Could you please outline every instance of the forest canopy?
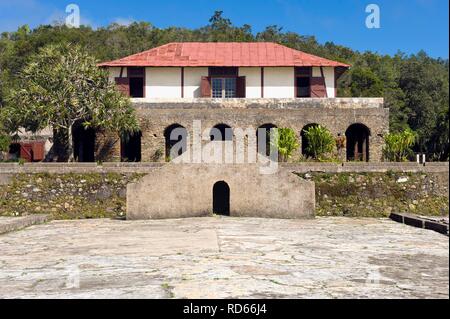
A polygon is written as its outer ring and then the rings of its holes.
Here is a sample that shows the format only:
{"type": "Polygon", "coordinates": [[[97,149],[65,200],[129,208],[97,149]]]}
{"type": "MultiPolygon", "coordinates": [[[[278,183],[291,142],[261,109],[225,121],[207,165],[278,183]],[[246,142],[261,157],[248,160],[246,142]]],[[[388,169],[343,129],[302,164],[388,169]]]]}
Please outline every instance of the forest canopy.
{"type": "MultiPolygon", "coordinates": [[[[432,58],[423,51],[413,55],[409,55],[399,52],[393,56],[380,54],[373,52],[359,52],[332,42],[319,43],[316,38],[287,31],[276,25],[269,25],[263,32],[253,33],[251,25],[236,26],[218,10],[205,26],[197,29],[174,27],[160,29],[147,22],[137,22],[127,25],[114,24],[96,29],[86,26],[78,28],[69,28],[63,25],[42,25],[34,29],[24,25],[14,32],[2,32],[0,38],[0,106],[4,106],[7,95],[18,85],[18,76],[31,57],[41,48],[50,44],[58,44],[71,43],[80,45],[99,61],[108,61],[146,50],[171,42],[208,41],[241,42],[264,41],[276,42],[294,49],[350,64],[352,68],[341,77],[338,83],[338,97],[384,97],[386,106],[391,110],[390,126],[391,132],[399,132],[410,129],[417,134],[417,141],[413,151],[426,153],[431,160],[449,160],[449,68],[448,59],[432,58]]],[[[2,123],[1,127],[5,127],[8,123],[2,123]]]]}

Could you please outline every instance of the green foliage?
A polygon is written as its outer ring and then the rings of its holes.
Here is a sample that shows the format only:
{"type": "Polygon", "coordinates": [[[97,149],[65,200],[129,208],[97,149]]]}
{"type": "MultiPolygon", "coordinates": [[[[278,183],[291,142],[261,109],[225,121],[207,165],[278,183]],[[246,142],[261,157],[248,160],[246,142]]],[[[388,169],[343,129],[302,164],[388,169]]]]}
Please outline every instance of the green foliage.
{"type": "MultiPolygon", "coordinates": [[[[6,121],[6,115],[3,108],[0,108],[0,152],[5,152],[9,150],[9,146],[11,142],[11,137],[7,130],[5,129],[4,124],[6,121]]],[[[0,158],[1,160],[1,155],[0,158]]]]}
{"type": "Polygon", "coordinates": [[[274,129],[274,133],[273,138],[271,141],[271,146],[276,148],[280,157],[280,160],[284,162],[291,158],[293,153],[299,148],[299,144],[297,136],[294,130],[290,128],[278,128],[274,129]]]}
{"type": "Polygon", "coordinates": [[[11,144],[11,139],[9,135],[8,134],[0,133],[0,152],[7,152],[9,148],[10,142],[11,144]]]}
{"type": "Polygon", "coordinates": [[[383,96],[383,84],[380,78],[369,68],[364,68],[358,67],[352,70],[351,85],[350,84],[351,92],[352,96],[374,97],[378,97],[383,96]]]}
{"type": "Polygon", "coordinates": [[[338,82],[338,95],[360,97],[384,97],[386,107],[390,107],[390,128],[392,132],[400,132],[410,128],[418,134],[417,142],[413,147],[414,151],[427,153],[429,158],[437,160],[449,160],[448,118],[449,100],[449,67],[448,60],[434,59],[423,52],[408,56],[400,52],[394,56],[382,55],[371,52],[359,52],[331,42],[319,44],[314,36],[301,35],[287,31],[276,25],[270,25],[264,30],[254,35],[250,25],[237,26],[220,11],[216,11],[206,26],[196,29],[173,27],[160,29],[147,22],[136,22],[126,26],[114,24],[96,29],[86,26],[79,28],[68,28],[63,25],[43,25],[32,30],[27,26],[22,26],[15,32],[3,32],[0,38],[0,106],[13,89],[20,88],[21,83],[18,75],[40,49],[50,44],[57,45],[71,43],[77,43],[99,61],[111,60],[126,56],[170,42],[191,41],[271,41],[312,54],[350,64],[352,68],[341,76],[338,82]]]}
{"type": "Polygon", "coordinates": [[[55,131],[67,131],[69,136],[68,141],[70,155],[72,147],[71,129],[76,122],[81,122],[85,128],[91,127],[130,132],[138,131],[138,125],[129,99],[116,90],[114,84],[109,81],[106,72],[97,67],[97,61],[77,45],[50,45],[40,49],[20,72],[20,86],[13,91],[7,105],[12,111],[10,116],[22,127],[34,132],[51,126],[55,131]]]}
{"type": "Polygon", "coordinates": [[[320,160],[325,158],[329,154],[333,151],[336,145],[336,141],[334,137],[330,131],[324,127],[319,125],[314,125],[307,128],[304,132],[304,134],[308,144],[306,151],[313,159],[320,160]]]}
{"type": "Polygon", "coordinates": [[[417,138],[417,134],[410,129],[404,131],[399,133],[392,133],[385,136],[385,146],[383,150],[384,156],[386,160],[398,162],[407,161],[409,156],[413,153],[412,148],[417,138]]]}

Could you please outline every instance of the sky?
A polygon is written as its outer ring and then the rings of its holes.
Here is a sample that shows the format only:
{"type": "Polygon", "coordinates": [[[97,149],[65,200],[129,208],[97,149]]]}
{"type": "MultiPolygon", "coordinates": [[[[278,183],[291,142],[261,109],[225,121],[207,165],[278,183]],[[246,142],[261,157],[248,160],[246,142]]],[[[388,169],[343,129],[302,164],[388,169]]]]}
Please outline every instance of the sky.
{"type": "Polygon", "coordinates": [[[361,51],[371,51],[383,54],[394,54],[400,51],[411,55],[423,49],[432,57],[449,58],[449,0],[264,0],[130,0],[126,1],[120,0],[0,0],[0,31],[15,31],[19,25],[27,24],[31,27],[64,20],[66,6],[72,3],[79,6],[81,14],[81,23],[97,28],[114,22],[125,24],[135,21],[147,21],[160,28],[171,26],[194,28],[204,26],[216,10],[223,11],[225,17],[230,18],[235,25],[250,24],[254,33],[264,30],[267,25],[279,25],[285,31],[292,31],[304,35],[314,35],[321,44],[329,41],[361,51]],[[380,9],[380,28],[366,28],[366,18],[371,13],[365,13],[368,4],[376,4],[380,9]]]}

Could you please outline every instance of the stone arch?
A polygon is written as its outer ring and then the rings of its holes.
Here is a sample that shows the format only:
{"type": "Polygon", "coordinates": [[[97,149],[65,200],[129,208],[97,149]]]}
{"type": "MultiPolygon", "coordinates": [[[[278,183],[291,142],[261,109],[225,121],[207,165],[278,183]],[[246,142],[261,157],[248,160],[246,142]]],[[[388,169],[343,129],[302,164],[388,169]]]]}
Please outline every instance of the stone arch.
{"type": "Polygon", "coordinates": [[[356,123],[349,126],[345,134],[346,136],[347,161],[361,161],[368,162],[370,159],[370,137],[371,133],[369,128],[365,125],[360,123],[356,123]]]}
{"type": "Polygon", "coordinates": [[[274,124],[270,123],[266,123],[258,127],[257,132],[257,152],[265,156],[270,156],[271,129],[274,129],[279,128],[274,124]],[[260,147],[260,141],[263,142],[261,139],[264,137],[260,134],[264,134],[265,140],[265,150],[263,150],[262,144],[260,147]]]}
{"type": "Polygon", "coordinates": [[[83,125],[83,121],[77,121],[72,128],[73,152],[74,157],[77,162],[95,162],[95,147],[96,133],[95,129],[91,128],[85,128],[83,125]]]}
{"type": "Polygon", "coordinates": [[[211,141],[232,141],[233,140],[233,136],[232,129],[229,125],[222,123],[216,125],[211,129],[210,134],[211,141]],[[219,132],[220,134],[220,139],[218,140],[217,139],[219,132]]]}
{"type": "Polygon", "coordinates": [[[213,189],[213,213],[219,215],[230,216],[230,188],[228,184],[224,181],[219,181],[214,184],[213,189]]]}
{"type": "Polygon", "coordinates": [[[141,162],[142,156],[141,147],[142,131],[131,133],[126,133],[121,135],[121,162],[141,162]]]}
{"type": "Polygon", "coordinates": [[[307,151],[309,145],[308,141],[306,137],[306,131],[310,128],[319,126],[319,124],[315,123],[309,123],[303,127],[300,133],[301,141],[301,149],[302,155],[306,156],[307,157],[311,157],[314,155],[307,151]]]}
{"type": "Polygon", "coordinates": [[[172,124],[166,128],[164,132],[165,142],[165,149],[166,161],[180,156],[187,151],[188,133],[186,128],[179,124],[172,124]],[[177,149],[171,149],[176,145],[180,147],[177,149]]]}

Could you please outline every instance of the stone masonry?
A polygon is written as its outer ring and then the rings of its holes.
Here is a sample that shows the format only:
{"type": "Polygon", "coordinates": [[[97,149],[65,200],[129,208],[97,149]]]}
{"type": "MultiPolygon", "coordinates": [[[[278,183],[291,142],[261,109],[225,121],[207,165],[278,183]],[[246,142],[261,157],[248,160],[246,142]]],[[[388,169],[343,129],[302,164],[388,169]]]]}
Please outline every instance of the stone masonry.
{"type": "MultiPolygon", "coordinates": [[[[299,136],[305,126],[311,124],[319,124],[326,127],[336,137],[340,136],[345,137],[346,130],[353,124],[364,124],[370,131],[369,143],[370,162],[378,162],[382,160],[383,136],[389,132],[389,109],[385,108],[383,98],[312,98],[307,99],[169,99],[156,99],[133,103],[140,123],[142,134],[142,162],[165,162],[165,140],[164,131],[170,126],[176,124],[180,125],[187,129],[191,142],[194,122],[200,120],[202,130],[206,130],[218,124],[226,124],[233,129],[240,128],[244,130],[251,128],[256,132],[258,127],[265,124],[272,124],[278,127],[292,128],[299,136]]],[[[103,161],[120,161],[120,139],[116,133],[101,132],[97,134],[96,149],[96,159],[103,161]]],[[[340,151],[339,158],[345,162],[345,148],[340,151]]],[[[300,150],[292,160],[297,160],[300,156],[300,150]]]]}

